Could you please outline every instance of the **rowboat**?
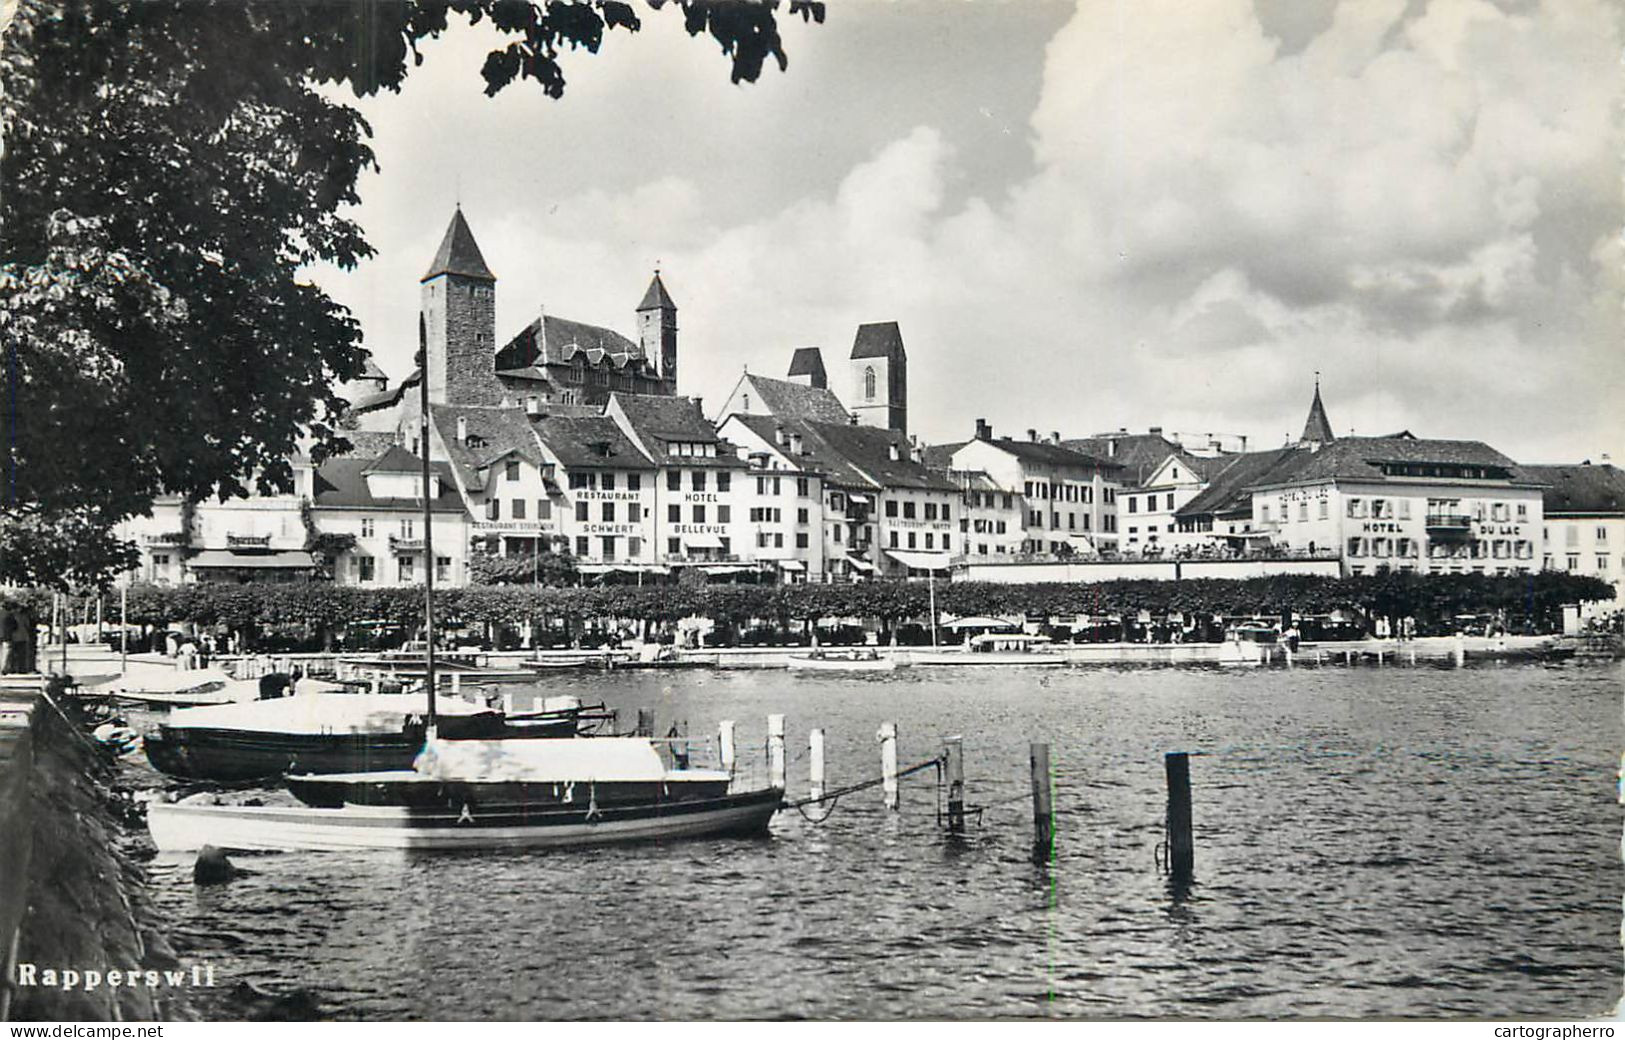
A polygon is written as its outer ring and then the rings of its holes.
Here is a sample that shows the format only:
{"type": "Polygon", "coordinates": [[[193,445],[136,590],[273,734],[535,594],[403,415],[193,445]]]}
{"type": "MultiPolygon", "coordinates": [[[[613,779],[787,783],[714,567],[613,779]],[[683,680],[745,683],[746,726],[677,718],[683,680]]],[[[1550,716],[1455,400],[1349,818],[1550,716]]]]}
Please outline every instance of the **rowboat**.
{"type": "Polygon", "coordinates": [[[806,655],[790,655],[788,665],[791,670],[855,672],[887,672],[896,670],[900,664],[894,656],[882,656],[871,651],[867,653],[832,653],[816,652],[806,655]]]}
{"type": "Polygon", "coordinates": [[[258,680],[236,679],[218,668],[188,669],[149,669],[125,673],[95,688],[94,693],[110,697],[120,702],[155,708],[178,708],[227,704],[256,699],[259,695],[258,680]]]}
{"type": "Polygon", "coordinates": [[[156,846],[162,851],[188,851],[211,845],[228,850],[459,849],[556,847],[709,836],[743,836],[763,833],[783,801],[783,788],[769,787],[747,792],[731,792],[731,775],[725,771],[666,767],[653,741],[643,738],[601,738],[577,741],[449,740],[434,738],[411,769],[348,774],[289,776],[288,787],[303,806],[230,805],[195,799],[148,805],[148,826],[156,846]]]}

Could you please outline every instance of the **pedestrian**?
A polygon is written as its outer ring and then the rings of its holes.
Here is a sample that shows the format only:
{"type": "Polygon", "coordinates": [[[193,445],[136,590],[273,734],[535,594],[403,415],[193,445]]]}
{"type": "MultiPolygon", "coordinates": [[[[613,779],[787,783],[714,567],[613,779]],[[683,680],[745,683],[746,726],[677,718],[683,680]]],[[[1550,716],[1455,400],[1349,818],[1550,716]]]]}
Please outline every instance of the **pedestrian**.
{"type": "Polygon", "coordinates": [[[15,636],[21,625],[13,604],[6,602],[0,604],[0,674],[13,674],[17,669],[17,664],[13,659],[15,652],[15,636]]]}

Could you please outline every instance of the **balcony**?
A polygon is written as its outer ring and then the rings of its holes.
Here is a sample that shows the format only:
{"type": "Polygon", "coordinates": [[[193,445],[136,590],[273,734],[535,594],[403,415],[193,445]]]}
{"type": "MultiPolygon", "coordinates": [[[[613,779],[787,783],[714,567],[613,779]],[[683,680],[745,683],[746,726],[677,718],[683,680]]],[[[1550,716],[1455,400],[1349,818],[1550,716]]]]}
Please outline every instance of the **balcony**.
{"type": "Polygon", "coordinates": [[[185,532],[167,532],[146,535],[143,539],[143,544],[156,547],[178,547],[188,545],[190,540],[185,532]]]}
{"type": "Polygon", "coordinates": [[[1471,517],[1465,514],[1455,513],[1431,513],[1426,516],[1425,525],[1427,530],[1434,535],[1457,535],[1464,536],[1470,533],[1471,527],[1471,517]]]}
{"type": "Polygon", "coordinates": [[[225,537],[228,548],[245,547],[254,547],[269,548],[271,543],[271,535],[257,536],[229,534],[225,537]]]}
{"type": "Polygon", "coordinates": [[[420,553],[424,551],[424,538],[407,538],[395,535],[389,535],[389,542],[390,551],[397,554],[420,553]]]}

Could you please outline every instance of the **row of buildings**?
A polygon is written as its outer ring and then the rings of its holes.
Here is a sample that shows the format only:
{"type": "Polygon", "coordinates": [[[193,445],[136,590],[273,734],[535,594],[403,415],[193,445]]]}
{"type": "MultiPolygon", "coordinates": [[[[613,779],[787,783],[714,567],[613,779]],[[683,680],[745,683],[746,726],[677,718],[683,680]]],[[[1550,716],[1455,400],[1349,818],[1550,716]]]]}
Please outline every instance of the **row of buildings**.
{"type": "Polygon", "coordinates": [[[767,574],[787,582],[926,576],[969,566],[978,577],[996,577],[1004,563],[1237,558],[1335,560],[1348,575],[1391,570],[1503,574],[1549,568],[1625,579],[1625,475],[1611,465],[1522,466],[1482,442],[1423,439],[1406,431],[1383,437],[1335,437],[1317,384],[1300,440],[1279,448],[1249,451],[1244,438],[1180,437],[1155,429],[1064,440],[1059,433],[1000,436],[980,418],[966,440],[925,446],[908,429],[907,353],[895,321],[859,325],[835,390],[818,348],[794,350],[784,379],[745,372],[714,415],[677,391],[678,309],[657,271],[635,311],[636,337],[544,312],[499,345],[495,320],[496,280],[459,209],[419,287],[425,364],[394,386],[375,367],[349,389],[351,452],[318,464],[298,458],[292,493],[194,505],[167,499],[125,531],[144,551],[138,578],[155,581],[292,579],[318,573],[350,585],[415,584],[433,566],[437,582],[469,583],[500,562],[512,577],[528,560],[538,575],[548,554],[569,553],[582,575],[767,574]],[[422,454],[431,459],[432,560],[423,539],[422,454]]]}

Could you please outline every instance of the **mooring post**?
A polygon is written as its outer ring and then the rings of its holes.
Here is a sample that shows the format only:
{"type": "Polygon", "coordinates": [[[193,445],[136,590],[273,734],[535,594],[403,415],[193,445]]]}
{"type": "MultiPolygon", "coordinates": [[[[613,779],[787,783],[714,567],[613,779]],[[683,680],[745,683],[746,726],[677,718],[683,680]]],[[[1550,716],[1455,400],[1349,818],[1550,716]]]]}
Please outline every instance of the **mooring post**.
{"type": "Polygon", "coordinates": [[[453,671],[450,675],[450,684],[452,695],[457,698],[462,696],[461,681],[461,675],[453,671]]]}
{"type": "Polygon", "coordinates": [[[899,797],[897,755],[897,726],[895,722],[886,722],[881,724],[876,736],[881,745],[881,751],[884,803],[889,810],[896,811],[899,807],[899,797]]]}
{"type": "Polygon", "coordinates": [[[515,711],[515,697],[512,691],[504,691],[501,695],[501,709],[504,716],[512,716],[515,711]]]}
{"type": "Polygon", "coordinates": [[[768,742],[770,777],[769,786],[783,790],[786,784],[785,727],[785,716],[781,714],[771,714],[767,717],[768,729],[768,742]]]}
{"type": "Polygon", "coordinates": [[[639,708],[637,716],[636,736],[648,738],[653,736],[654,730],[654,713],[652,709],[639,708]]]}
{"type": "Polygon", "coordinates": [[[1169,871],[1176,881],[1188,882],[1194,873],[1194,852],[1192,832],[1192,810],[1188,754],[1183,752],[1170,752],[1165,755],[1165,767],[1168,793],[1166,823],[1169,871]]]}
{"type": "Polygon", "coordinates": [[[825,788],[824,735],[823,729],[812,729],[809,733],[809,796],[815,799],[822,799],[825,788]]]}
{"type": "Polygon", "coordinates": [[[722,770],[732,775],[734,771],[736,761],[735,740],[735,720],[721,720],[719,727],[719,750],[722,770]]]}
{"type": "Polygon", "coordinates": [[[1459,631],[1454,638],[1454,646],[1453,653],[1455,665],[1458,669],[1465,666],[1465,638],[1459,631]]]}
{"type": "Polygon", "coordinates": [[[381,678],[375,675],[370,681],[370,693],[374,695],[380,694],[381,690],[381,678]]]}
{"type": "Polygon", "coordinates": [[[1035,742],[1030,744],[1030,771],[1035,832],[1033,852],[1033,860],[1038,863],[1050,862],[1053,858],[1054,824],[1053,803],[1049,754],[1049,744],[1035,742]]]}
{"type": "Polygon", "coordinates": [[[963,739],[960,735],[945,740],[945,754],[948,791],[947,797],[948,811],[948,828],[951,834],[964,833],[964,786],[963,763],[963,739]]]}

